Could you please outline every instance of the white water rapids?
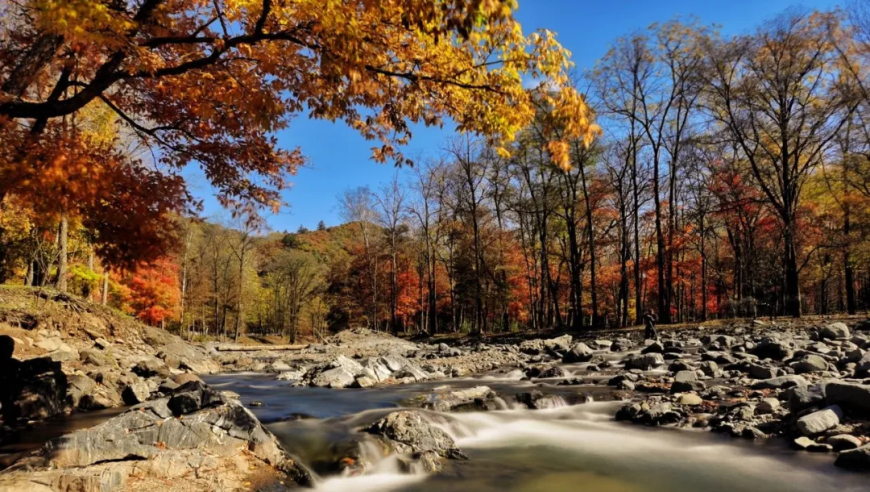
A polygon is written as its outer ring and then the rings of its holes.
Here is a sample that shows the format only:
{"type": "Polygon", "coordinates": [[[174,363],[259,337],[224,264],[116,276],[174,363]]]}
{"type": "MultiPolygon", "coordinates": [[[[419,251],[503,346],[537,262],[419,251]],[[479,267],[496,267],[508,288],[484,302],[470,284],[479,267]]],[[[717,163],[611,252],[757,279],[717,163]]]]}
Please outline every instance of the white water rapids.
{"type": "MultiPolygon", "coordinates": [[[[365,390],[322,390],[281,387],[265,378],[224,379],[224,387],[239,392],[245,398],[265,400],[267,406],[256,409],[291,452],[318,472],[315,492],[433,492],[756,492],[781,492],[870,491],[866,477],[842,472],[832,466],[831,457],[792,452],[780,443],[757,443],[699,432],[669,429],[650,429],[612,421],[619,402],[608,402],[558,406],[559,398],[552,398],[555,408],[543,410],[507,409],[498,411],[439,414],[430,414],[432,422],[453,437],[460,449],[470,458],[466,461],[447,461],[441,474],[409,473],[396,456],[382,456],[378,446],[366,446],[366,436],[357,431],[397,408],[399,402],[411,396],[430,393],[433,386],[416,385],[365,390]],[[361,475],[343,475],[316,467],[343,455],[339,444],[351,440],[362,440],[362,460],[371,463],[361,475]],[[301,412],[316,417],[315,408],[323,412],[323,418],[279,421],[278,415],[301,412]]],[[[527,382],[501,383],[518,384],[521,391],[528,391],[527,382]]],[[[476,384],[494,385],[494,380],[478,380],[476,384]]]]}

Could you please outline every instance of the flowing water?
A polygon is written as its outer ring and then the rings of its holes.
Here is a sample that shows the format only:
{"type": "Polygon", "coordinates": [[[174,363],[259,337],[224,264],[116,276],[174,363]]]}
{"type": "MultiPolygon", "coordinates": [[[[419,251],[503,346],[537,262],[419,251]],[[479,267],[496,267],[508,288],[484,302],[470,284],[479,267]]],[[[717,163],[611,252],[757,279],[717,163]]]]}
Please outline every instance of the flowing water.
{"type": "MultiPolygon", "coordinates": [[[[779,442],[758,443],[731,439],[706,432],[647,428],[615,422],[612,418],[620,402],[569,403],[604,398],[602,386],[573,386],[541,385],[519,380],[520,373],[499,376],[367,389],[335,390],[291,387],[289,383],[258,375],[224,375],[205,378],[209,384],[239,393],[244,403],[260,400],[265,406],[251,408],[284,445],[317,475],[316,490],[326,492],[408,491],[491,492],[723,492],[754,491],[777,492],[870,491],[870,481],[866,476],[844,473],[833,466],[831,457],[793,452],[779,442]],[[396,457],[381,455],[363,445],[366,460],[377,463],[355,476],[335,470],[334,464],[355,440],[366,439],[356,431],[418,396],[430,394],[435,388],[446,384],[458,388],[484,384],[503,395],[536,389],[561,396],[566,404],[545,410],[512,409],[507,403],[501,411],[452,413],[450,424],[439,424],[468,456],[468,461],[449,461],[441,474],[402,473],[396,457]]],[[[433,413],[433,422],[443,422],[433,413]]]]}

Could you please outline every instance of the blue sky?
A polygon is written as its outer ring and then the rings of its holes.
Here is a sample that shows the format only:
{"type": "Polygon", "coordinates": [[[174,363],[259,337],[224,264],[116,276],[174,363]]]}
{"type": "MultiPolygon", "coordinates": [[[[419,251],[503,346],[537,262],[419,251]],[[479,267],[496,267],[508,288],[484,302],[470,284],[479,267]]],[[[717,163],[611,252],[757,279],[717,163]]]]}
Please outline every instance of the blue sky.
{"type": "MultiPolygon", "coordinates": [[[[725,34],[747,32],[790,7],[798,6],[810,8],[827,9],[844,3],[835,0],[574,0],[520,0],[517,16],[527,34],[537,28],[546,28],[557,33],[557,39],[570,51],[578,69],[590,68],[607,50],[612,40],[653,23],[665,21],[677,16],[697,16],[703,24],[719,24],[725,34]]],[[[346,189],[366,185],[376,188],[389,180],[396,169],[391,165],[378,164],[370,159],[371,142],[367,142],[355,132],[339,123],[308,119],[307,115],[299,115],[278,137],[281,145],[291,149],[299,145],[310,160],[310,166],[302,169],[292,178],[293,186],[283,194],[288,205],[281,213],[267,217],[271,229],[294,231],[301,225],[313,229],[321,219],[329,226],[341,223],[335,197],[346,189]]],[[[405,152],[412,156],[437,154],[451,134],[450,130],[420,127],[414,131],[414,138],[405,152]]],[[[191,176],[189,182],[194,193],[205,201],[204,216],[224,215],[205,179],[199,176],[191,176]]]]}

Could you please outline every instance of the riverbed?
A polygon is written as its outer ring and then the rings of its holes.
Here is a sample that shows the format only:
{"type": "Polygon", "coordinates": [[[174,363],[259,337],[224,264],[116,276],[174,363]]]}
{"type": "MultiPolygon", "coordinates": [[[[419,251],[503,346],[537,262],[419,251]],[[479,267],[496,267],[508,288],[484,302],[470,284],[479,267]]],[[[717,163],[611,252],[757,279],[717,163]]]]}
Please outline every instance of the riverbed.
{"type": "MultiPolygon", "coordinates": [[[[621,402],[607,400],[599,386],[562,386],[521,381],[516,373],[366,389],[324,389],[295,387],[270,375],[236,374],[204,377],[211,386],[238,393],[246,406],[257,400],[264,405],[250,407],[293,455],[297,456],[316,476],[316,491],[367,491],[532,492],[740,492],[814,492],[829,491],[867,492],[870,488],[867,477],[832,468],[829,456],[794,452],[779,441],[751,442],[703,432],[661,428],[655,429],[615,422],[613,416],[621,402]],[[559,396],[552,408],[541,410],[516,409],[506,402],[499,411],[451,413],[452,424],[440,424],[467,456],[468,460],[448,462],[440,474],[403,473],[394,456],[366,456],[375,465],[354,473],[336,470],[333,465],[340,460],[347,444],[365,438],[357,430],[445,384],[456,388],[486,385],[504,396],[534,389],[559,396]]],[[[430,412],[435,423],[438,415],[430,412]]]]}

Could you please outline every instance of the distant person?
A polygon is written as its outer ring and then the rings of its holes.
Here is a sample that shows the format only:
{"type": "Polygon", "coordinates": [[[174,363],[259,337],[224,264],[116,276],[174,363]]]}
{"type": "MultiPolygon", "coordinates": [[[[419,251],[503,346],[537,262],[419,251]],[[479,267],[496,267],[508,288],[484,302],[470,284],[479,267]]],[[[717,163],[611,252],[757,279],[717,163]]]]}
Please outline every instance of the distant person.
{"type": "Polygon", "coordinates": [[[658,319],[656,314],[651,311],[647,311],[644,315],[643,318],[645,325],[644,339],[649,339],[656,340],[658,339],[656,330],[655,325],[658,319]]]}

